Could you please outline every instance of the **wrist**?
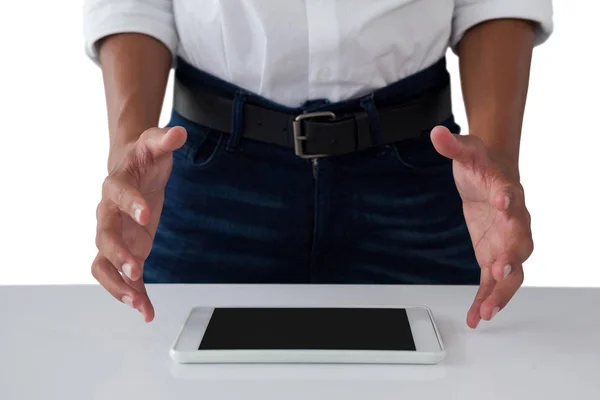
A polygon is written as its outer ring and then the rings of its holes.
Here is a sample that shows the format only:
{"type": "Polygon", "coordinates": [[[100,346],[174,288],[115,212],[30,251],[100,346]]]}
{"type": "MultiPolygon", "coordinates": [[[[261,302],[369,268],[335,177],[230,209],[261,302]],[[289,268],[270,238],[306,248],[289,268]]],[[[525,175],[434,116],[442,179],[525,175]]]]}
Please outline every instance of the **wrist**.
{"type": "Polygon", "coordinates": [[[127,152],[130,147],[137,141],[138,136],[134,138],[124,137],[120,137],[115,140],[111,140],[110,144],[108,157],[107,162],[108,171],[110,172],[114,170],[119,164],[124,156],[127,152]]]}
{"type": "Polygon", "coordinates": [[[489,150],[491,154],[491,158],[500,165],[504,172],[517,181],[520,182],[520,176],[518,156],[515,152],[507,151],[503,149],[495,149],[491,148],[489,150]]]}
{"type": "Polygon", "coordinates": [[[469,127],[469,132],[475,136],[479,137],[485,145],[492,159],[493,159],[502,166],[504,170],[516,179],[519,179],[519,155],[521,134],[520,130],[512,126],[503,126],[497,123],[477,124],[472,123],[469,127]]]}

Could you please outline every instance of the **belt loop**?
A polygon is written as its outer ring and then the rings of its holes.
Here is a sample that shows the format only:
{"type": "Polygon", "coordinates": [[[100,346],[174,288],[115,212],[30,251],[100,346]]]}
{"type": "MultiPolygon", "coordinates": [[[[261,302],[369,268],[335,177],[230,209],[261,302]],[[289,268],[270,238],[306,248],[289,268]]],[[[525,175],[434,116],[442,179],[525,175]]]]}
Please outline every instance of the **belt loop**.
{"type": "Polygon", "coordinates": [[[227,150],[230,151],[235,150],[239,145],[241,138],[243,134],[244,124],[244,107],[247,99],[247,95],[245,91],[241,90],[237,90],[234,97],[233,101],[232,124],[232,131],[229,140],[227,144],[227,150]]]}
{"type": "Polygon", "coordinates": [[[364,109],[368,116],[369,120],[369,125],[372,143],[380,147],[383,143],[383,137],[380,124],[379,115],[376,108],[374,98],[374,93],[372,93],[365,97],[360,100],[360,106],[364,109]]]}

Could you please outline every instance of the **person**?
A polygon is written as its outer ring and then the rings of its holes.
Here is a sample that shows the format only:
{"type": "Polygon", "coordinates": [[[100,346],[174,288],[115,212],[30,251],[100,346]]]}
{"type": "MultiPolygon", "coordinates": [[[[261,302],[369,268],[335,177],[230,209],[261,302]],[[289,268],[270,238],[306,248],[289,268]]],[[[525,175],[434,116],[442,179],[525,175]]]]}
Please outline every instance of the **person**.
{"type": "Polygon", "coordinates": [[[480,285],[466,319],[472,329],[504,308],[523,283],[523,264],[533,251],[533,241],[518,164],[520,139],[533,49],[547,39],[553,30],[551,0],[395,0],[376,2],[368,0],[84,0],[84,32],[87,55],[101,67],[105,89],[110,140],[108,171],[97,210],[97,253],[91,273],[112,296],[139,311],[149,323],[155,314],[144,283],[411,284],[480,285]],[[468,119],[468,135],[462,134],[452,115],[450,81],[445,59],[448,49],[458,54],[463,95],[468,119]],[[171,68],[175,69],[172,118],[165,128],[158,124],[171,68]]]}

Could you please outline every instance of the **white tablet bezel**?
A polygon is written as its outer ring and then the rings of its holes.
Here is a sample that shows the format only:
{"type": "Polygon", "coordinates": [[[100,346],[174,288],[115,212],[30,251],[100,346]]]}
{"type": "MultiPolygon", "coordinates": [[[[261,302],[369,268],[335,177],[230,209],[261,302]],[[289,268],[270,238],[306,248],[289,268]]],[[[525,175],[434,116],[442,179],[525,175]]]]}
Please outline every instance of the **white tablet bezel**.
{"type": "Polygon", "coordinates": [[[390,363],[413,364],[434,364],[440,362],[445,356],[445,349],[439,331],[436,326],[431,310],[424,306],[405,306],[401,307],[376,307],[380,308],[401,308],[406,309],[417,351],[346,350],[197,350],[200,344],[214,310],[214,307],[194,307],[190,312],[170,351],[171,357],[174,361],[181,363],[390,363]]]}

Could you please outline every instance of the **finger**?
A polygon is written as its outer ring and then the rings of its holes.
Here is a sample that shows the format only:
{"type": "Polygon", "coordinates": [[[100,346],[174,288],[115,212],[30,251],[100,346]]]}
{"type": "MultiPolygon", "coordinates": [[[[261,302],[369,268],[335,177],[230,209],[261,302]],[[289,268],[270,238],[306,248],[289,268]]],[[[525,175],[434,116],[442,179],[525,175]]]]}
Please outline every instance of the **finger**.
{"type": "Polygon", "coordinates": [[[147,293],[143,279],[143,277],[135,281],[132,281],[126,277],[123,279],[140,294],[139,301],[137,308],[144,317],[145,322],[150,322],[154,319],[155,313],[153,306],[151,302],[147,293]]]}
{"type": "Polygon", "coordinates": [[[486,151],[485,147],[479,138],[469,135],[460,135],[452,134],[449,129],[443,126],[436,126],[431,133],[431,139],[436,151],[442,155],[455,161],[469,165],[473,168],[483,165],[486,159],[486,151]]]}
{"type": "Polygon", "coordinates": [[[493,275],[494,279],[498,282],[502,281],[508,277],[512,272],[513,268],[512,266],[517,264],[518,260],[513,259],[512,261],[507,254],[503,254],[498,256],[495,261],[491,268],[493,275]]]}
{"type": "Polygon", "coordinates": [[[142,225],[146,224],[150,216],[149,208],[144,198],[137,188],[127,182],[123,175],[115,174],[107,177],[104,182],[102,190],[103,198],[108,200],[120,210],[128,215],[137,222],[142,225]]]}
{"type": "Polygon", "coordinates": [[[492,182],[489,198],[489,203],[499,211],[518,210],[518,206],[524,206],[524,192],[521,185],[512,181],[504,176],[503,174],[499,173],[492,182]]]}
{"type": "Polygon", "coordinates": [[[498,282],[495,286],[491,294],[481,303],[480,314],[484,320],[490,320],[494,318],[498,312],[505,308],[509,301],[510,301],[521,286],[524,280],[524,275],[522,266],[518,265],[508,277],[501,282],[498,282]]]}
{"type": "Polygon", "coordinates": [[[134,288],[127,284],[123,278],[110,262],[109,260],[100,254],[98,254],[93,262],[91,271],[94,278],[115,298],[133,308],[137,308],[140,303],[140,294],[134,288]]]}
{"type": "Polygon", "coordinates": [[[161,128],[153,128],[146,131],[142,136],[142,143],[150,152],[155,159],[167,153],[177,150],[183,146],[187,138],[187,133],[184,127],[177,126],[169,129],[161,128]]]}
{"type": "MultiPolygon", "coordinates": [[[[520,232],[517,230],[512,230],[507,234],[511,235],[507,246],[505,252],[497,256],[491,268],[493,273],[494,279],[499,282],[508,278],[515,270],[514,266],[520,266],[531,256],[534,247],[532,238],[530,232],[520,232]]],[[[518,273],[518,268],[516,270],[518,273]]]]}
{"type": "Polygon", "coordinates": [[[496,283],[493,277],[489,268],[481,268],[481,274],[480,285],[472,305],[468,312],[467,319],[467,325],[474,329],[478,326],[482,318],[480,313],[481,305],[493,291],[496,283]]]}
{"type": "Polygon", "coordinates": [[[141,266],[131,247],[124,239],[122,235],[122,228],[123,218],[129,218],[120,212],[117,208],[111,206],[105,202],[101,202],[97,209],[97,217],[98,223],[96,235],[96,246],[101,254],[110,261],[112,265],[131,279],[136,281],[141,275],[141,266]]]}
{"type": "Polygon", "coordinates": [[[100,253],[119,271],[133,281],[138,280],[141,276],[141,266],[129,249],[119,232],[112,229],[104,228],[100,228],[97,233],[96,238],[96,245],[100,253]]]}

